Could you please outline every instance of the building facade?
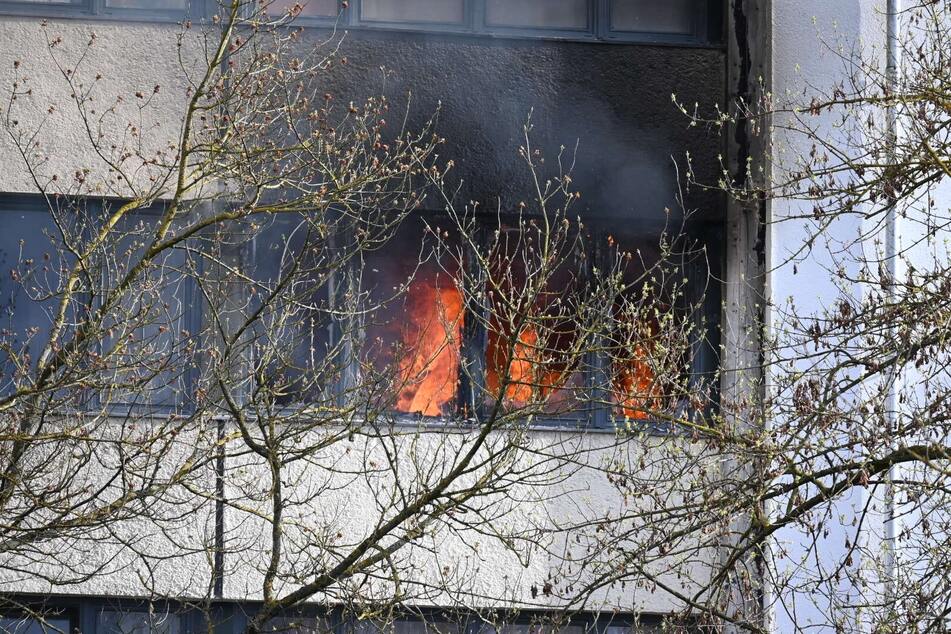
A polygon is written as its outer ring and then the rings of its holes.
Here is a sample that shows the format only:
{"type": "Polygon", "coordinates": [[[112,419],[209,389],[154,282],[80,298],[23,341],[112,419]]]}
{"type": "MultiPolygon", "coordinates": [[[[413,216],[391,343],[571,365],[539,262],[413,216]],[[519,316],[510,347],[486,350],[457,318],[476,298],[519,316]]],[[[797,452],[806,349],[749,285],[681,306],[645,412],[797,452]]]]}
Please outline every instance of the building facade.
{"type": "MultiPolygon", "coordinates": [[[[219,213],[222,199],[280,207],[284,190],[311,182],[299,175],[263,184],[252,176],[294,166],[233,156],[228,129],[258,125],[222,85],[201,83],[201,68],[266,58],[268,49],[243,48],[253,38],[290,38],[284,57],[267,72],[297,72],[295,51],[327,51],[332,63],[317,63],[325,104],[308,103],[295,112],[324,124],[320,110],[370,123],[383,116],[403,129],[434,132],[441,164],[451,161],[448,202],[434,193],[410,206],[394,197],[387,202],[410,211],[399,233],[362,253],[347,275],[327,274],[310,303],[331,306],[356,269],[370,298],[414,276],[401,302],[377,298],[378,314],[360,321],[361,342],[388,341],[396,324],[413,323],[418,340],[436,341],[426,354],[448,366],[445,376],[413,370],[428,377],[393,394],[373,431],[347,435],[313,428],[319,438],[274,473],[239,418],[255,404],[255,387],[232,399],[224,382],[209,382],[208,359],[173,341],[199,331],[233,342],[228,319],[253,309],[253,278],[280,279],[298,230],[279,224],[245,226],[238,239],[194,233],[209,254],[199,275],[190,267],[201,246],[174,249],[159,269],[180,272],[180,284],[155,283],[140,294],[172,316],[143,335],[155,348],[111,369],[118,378],[138,366],[134,381],[95,386],[89,425],[158,425],[160,456],[86,453],[51,496],[76,489],[95,500],[98,479],[108,474],[125,485],[126,463],[164,484],[178,477],[169,465],[204,464],[117,523],[96,521],[46,537],[39,528],[3,558],[0,589],[12,602],[0,625],[10,632],[42,632],[37,610],[54,629],[89,632],[244,632],[264,604],[295,592],[356,550],[412,495],[438,487],[480,430],[453,424],[487,417],[479,392],[496,390],[518,344],[500,344],[501,316],[436,281],[472,264],[420,256],[420,246],[453,208],[477,209],[439,244],[499,245],[499,234],[522,225],[521,209],[541,196],[523,153],[546,158],[532,165],[555,182],[569,163],[572,189],[582,193],[558,219],[580,223],[582,257],[561,255],[573,274],[552,273],[552,283],[565,289],[594,280],[610,243],[652,263],[672,243],[682,248],[659,313],[684,324],[685,391],[705,394],[706,403],[676,403],[675,410],[715,411],[732,425],[760,424],[768,379],[761,363],[779,297],[824,302],[824,260],[789,260],[783,246],[800,242],[808,223],[773,221],[798,215],[795,203],[768,199],[738,202],[713,183],[741,188],[775,176],[782,144],[770,145],[770,128],[750,115],[712,123],[734,103],[795,103],[809,80],[836,82],[830,59],[813,54],[816,25],[836,24],[843,37],[874,43],[884,30],[882,3],[731,0],[349,0],[321,0],[240,7],[242,21],[220,51],[210,44],[229,21],[224,7],[198,0],[0,1],[0,69],[10,95],[0,152],[0,188],[3,325],[22,354],[8,353],[6,389],[33,396],[19,376],[63,353],[35,342],[81,317],[58,317],[54,300],[18,276],[48,260],[72,267],[70,235],[96,253],[98,222],[144,191],[148,202],[115,223],[126,232],[103,266],[120,280],[172,205],[185,205],[161,170],[178,149],[192,95],[209,90],[196,126],[214,118],[222,153],[200,146],[212,159],[172,173],[190,185],[196,215],[219,213]],[[274,563],[274,510],[266,507],[279,484],[292,491],[286,559],[274,563]],[[213,311],[208,280],[235,287],[213,311]],[[217,391],[220,415],[196,416],[200,403],[217,391]],[[416,309],[442,324],[435,334],[412,320],[416,309]],[[390,100],[364,120],[366,101],[381,93],[390,100]],[[395,456],[415,455],[409,473],[395,456]],[[67,245],[49,258],[49,241],[67,245]],[[392,447],[382,430],[398,430],[392,447]]],[[[610,465],[628,460],[680,494],[693,474],[666,465],[672,443],[683,443],[696,468],[741,477],[751,465],[694,447],[690,433],[672,434],[670,420],[639,414],[647,399],[602,394],[597,386],[624,383],[607,352],[587,349],[575,380],[584,405],[533,413],[532,422],[492,447],[523,450],[496,486],[511,502],[497,518],[474,502],[440,519],[440,529],[374,542],[384,564],[318,590],[275,611],[263,625],[273,631],[419,630],[456,631],[596,630],[604,634],[660,627],[666,615],[686,616],[686,628],[707,625],[694,606],[752,520],[745,512],[653,556],[648,570],[603,581],[639,538],[637,518],[649,517],[660,486],[639,498],[610,465]],[[584,527],[585,543],[565,544],[568,525],[584,527]],[[408,555],[389,547],[402,538],[414,544],[408,555]],[[639,430],[619,444],[618,429],[639,430]],[[469,525],[453,514],[480,516],[469,525]]],[[[384,353],[329,373],[325,393],[309,398],[296,382],[314,380],[314,350],[346,348],[348,328],[335,311],[318,309],[329,316],[274,366],[234,361],[235,383],[282,383],[267,403],[278,411],[302,401],[315,412],[330,402],[347,411],[354,376],[388,365],[407,368],[384,353]]],[[[794,631],[831,610],[815,595],[784,596],[802,606],[795,619],[780,611],[758,559],[737,598],[718,599],[722,617],[752,601],[774,631],[794,631]]],[[[796,531],[778,532],[778,569],[795,577],[812,552],[796,531]]],[[[299,320],[321,320],[299,306],[262,339],[300,336],[299,320]]],[[[73,512],[32,501],[25,516],[73,512]]],[[[822,543],[835,554],[844,537],[833,530],[822,543]]],[[[96,447],[127,442],[97,431],[96,447]]],[[[864,501],[846,499],[841,513],[853,513],[864,501]]],[[[534,392],[554,391],[555,379],[544,378],[534,392]]],[[[110,285],[88,282],[107,298],[110,285]]],[[[107,324],[104,342],[123,326],[107,324]]],[[[358,193],[376,205],[370,185],[358,193]]],[[[242,80],[253,87],[253,63],[242,80]]],[[[345,219],[348,206],[328,208],[345,219]]],[[[343,248],[328,239],[327,254],[343,248]]],[[[251,92],[247,103],[268,103],[251,92]]]]}

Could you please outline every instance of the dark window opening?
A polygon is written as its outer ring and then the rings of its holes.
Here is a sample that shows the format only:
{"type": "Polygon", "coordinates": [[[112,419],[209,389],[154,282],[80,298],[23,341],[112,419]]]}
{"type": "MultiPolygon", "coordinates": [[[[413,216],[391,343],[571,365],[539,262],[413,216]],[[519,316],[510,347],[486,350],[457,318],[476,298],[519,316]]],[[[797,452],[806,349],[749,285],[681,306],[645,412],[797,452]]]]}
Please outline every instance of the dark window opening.
{"type": "Polygon", "coordinates": [[[621,419],[649,420],[658,412],[683,412],[696,385],[696,372],[714,373],[711,355],[699,362],[695,345],[706,345],[717,316],[697,314],[719,299],[696,295],[696,288],[707,291],[703,281],[686,283],[685,276],[707,279],[709,262],[701,247],[662,263],[655,238],[635,235],[619,238],[595,231],[581,237],[553,259],[557,264],[545,273],[544,288],[533,288],[540,272],[522,225],[494,229],[490,222],[480,239],[491,269],[484,278],[465,268],[464,248],[435,218],[405,220],[397,236],[365,257],[360,273],[372,307],[364,328],[364,379],[374,374],[389,392],[389,409],[398,415],[437,418],[470,418],[467,402],[487,412],[501,399],[504,412],[532,411],[541,423],[608,426],[621,419]],[[592,267],[608,268],[612,261],[622,260],[610,323],[616,324],[613,332],[606,332],[589,295],[592,267]],[[467,306],[467,292],[483,298],[467,306]],[[462,290],[478,277],[482,286],[462,290]],[[438,232],[440,241],[428,239],[438,232]]]}
{"type": "Polygon", "coordinates": [[[341,312],[338,305],[342,268],[339,260],[342,256],[332,237],[325,232],[320,220],[297,214],[275,215],[254,226],[251,256],[247,264],[249,277],[253,280],[251,291],[251,312],[260,302],[264,308],[254,334],[252,371],[266,386],[275,403],[281,405],[330,403],[334,398],[334,386],[340,379],[340,368],[345,362],[341,312]]]}
{"type": "Polygon", "coordinates": [[[452,415],[456,407],[462,334],[464,321],[462,293],[458,287],[458,252],[445,229],[438,226],[438,222],[413,218],[404,221],[397,235],[382,248],[366,254],[362,271],[363,283],[369,294],[372,312],[366,324],[365,351],[372,369],[384,377],[388,372],[395,391],[393,409],[399,413],[431,417],[452,415]],[[434,231],[446,233],[440,237],[441,248],[435,248],[434,231]]]}

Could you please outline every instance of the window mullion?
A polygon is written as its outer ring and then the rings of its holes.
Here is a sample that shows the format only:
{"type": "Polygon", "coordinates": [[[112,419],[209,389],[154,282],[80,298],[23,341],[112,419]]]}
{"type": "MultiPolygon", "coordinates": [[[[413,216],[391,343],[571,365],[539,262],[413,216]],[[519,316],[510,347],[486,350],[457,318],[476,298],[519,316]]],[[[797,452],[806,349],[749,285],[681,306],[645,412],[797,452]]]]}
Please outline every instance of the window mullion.
{"type": "MultiPolygon", "coordinates": [[[[610,408],[609,404],[610,396],[607,387],[610,383],[610,361],[605,351],[605,336],[601,333],[597,333],[592,342],[594,351],[590,353],[589,361],[591,369],[586,378],[587,386],[591,393],[590,412],[592,425],[597,428],[606,428],[610,426],[610,408]]],[[[600,271],[610,270],[606,267],[606,256],[603,249],[606,239],[602,232],[596,230],[593,234],[593,243],[591,247],[591,259],[600,271]]],[[[594,280],[589,268],[587,281],[589,289],[593,290],[594,280]]]]}
{"type": "Polygon", "coordinates": [[[468,27],[474,32],[481,33],[485,32],[485,0],[468,0],[468,27]]]}
{"type": "MultiPolygon", "coordinates": [[[[486,274],[472,245],[468,243],[463,243],[464,259],[462,272],[464,308],[459,374],[458,407],[460,417],[481,421],[485,413],[486,354],[488,337],[486,326],[489,317],[485,311],[485,292],[486,274]]],[[[480,248],[487,244],[487,229],[481,225],[476,231],[473,241],[480,248]]]]}

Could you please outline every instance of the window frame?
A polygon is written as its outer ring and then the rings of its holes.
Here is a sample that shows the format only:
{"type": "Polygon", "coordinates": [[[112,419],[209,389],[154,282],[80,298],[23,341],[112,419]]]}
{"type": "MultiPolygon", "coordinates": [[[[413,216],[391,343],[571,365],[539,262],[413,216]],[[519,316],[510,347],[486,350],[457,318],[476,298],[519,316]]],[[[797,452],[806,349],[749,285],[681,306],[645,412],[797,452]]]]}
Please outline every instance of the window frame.
{"type": "MultiPolygon", "coordinates": [[[[715,377],[718,367],[721,288],[714,282],[721,278],[720,246],[722,231],[718,223],[688,229],[687,237],[706,247],[707,259],[701,263],[697,257],[686,264],[687,296],[673,309],[691,316],[695,326],[690,344],[688,373],[690,388],[699,388],[705,377],[715,377]],[[687,310],[703,294],[699,310],[687,310]],[[713,279],[713,284],[706,288],[699,282],[713,279]],[[703,271],[702,280],[700,268],[708,264],[710,271],[703,271]]],[[[489,404],[484,399],[486,391],[488,331],[480,325],[482,320],[466,318],[472,309],[464,305],[459,357],[459,385],[455,396],[456,402],[450,415],[433,416],[393,411],[386,412],[389,419],[396,424],[441,426],[466,425],[483,417],[489,404]],[[463,363],[471,369],[468,374],[462,370],[463,363]],[[475,412],[467,417],[462,413],[468,409],[475,412]]],[[[642,429],[659,433],[670,433],[670,424],[651,418],[631,420],[619,417],[607,403],[610,396],[597,386],[606,385],[610,378],[609,360],[603,355],[590,351],[584,365],[589,369],[582,376],[582,389],[589,390],[592,396],[571,415],[535,416],[531,426],[537,429],[614,431],[626,422],[642,429]]],[[[604,255],[597,246],[606,242],[611,219],[592,217],[584,221],[591,229],[590,236],[584,237],[594,262],[601,266],[604,255]]],[[[354,355],[353,360],[341,371],[341,380],[327,387],[338,397],[343,394],[354,376],[358,376],[362,355],[354,355]]],[[[491,216],[482,221],[478,221],[475,238],[480,245],[486,245],[499,217],[491,216]]],[[[419,210],[420,222],[437,221],[443,216],[438,212],[419,210]]],[[[290,414],[308,406],[306,400],[283,405],[283,410],[290,414]]],[[[717,407],[718,387],[713,385],[712,398],[709,414],[717,407]]],[[[681,403],[676,406],[676,415],[687,415],[688,405],[681,403]]],[[[644,231],[649,240],[657,232],[646,226],[644,231]]],[[[586,269],[582,283],[587,283],[590,273],[586,269]]],[[[464,255],[467,266],[475,260],[464,255]]],[[[358,327],[352,324],[344,324],[345,329],[358,327]]]]}
{"type": "Polygon", "coordinates": [[[491,37],[627,44],[647,44],[695,47],[720,47],[722,0],[692,0],[696,17],[690,34],[679,34],[644,31],[611,31],[610,26],[610,14],[611,0],[586,0],[588,12],[588,24],[586,29],[489,25],[486,21],[486,0],[462,0],[464,19],[462,24],[445,24],[426,22],[369,21],[361,18],[362,0],[350,0],[347,7],[342,6],[343,0],[338,0],[338,17],[298,17],[292,24],[305,27],[344,27],[350,29],[373,31],[398,31],[414,33],[435,33],[491,37]]]}
{"type": "MultiPolygon", "coordinates": [[[[181,389],[173,401],[166,404],[147,404],[106,401],[100,392],[90,392],[90,406],[97,410],[102,409],[113,415],[125,415],[131,412],[152,414],[157,416],[188,413],[195,391],[199,370],[195,364],[180,371],[181,389]]],[[[175,324],[177,328],[186,330],[194,337],[199,337],[204,317],[204,307],[193,279],[184,280],[182,287],[182,305],[191,308],[182,314],[175,324]]],[[[42,194],[0,193],[0,216],[12,213],[44,213],[48,208],[48,203],[42,194]]],[[[123,199],[102,197],[83,197],[82,202],[91,213],[98,215],[108,206],[124,203],[123,199]]],[[[164,207],[165,202],[159,201],[150,206],[133,211],[129,217],[133,218],[139,215],[157,217],[164,207]]],[[[103,341],[99,341],[96,345],[98,351],[102,350],[103,341]]]]}
{"type": "MultiPolygon", "coordinates": [[[[691,34],[679,34],[644,31],[611,31],[610,26],[610,0],[587,0],[589,23],[587,29],[487,25],[485,18],[485,0],[463,0],[464,21],[460,24],[444,24],[428,22],[398,22],[368,21],[360,18],[362,0],[350,0],[347,7],[343,7],[343,0],[338,0],[339,13],[335,17],[299,16],[290,25],[302,27],[333,28],[340,27],[355,30],[467,35],[494,38],[507,38],[626,44],[669,45],[683,47],[718,48],[722,45],[722,0],[691,0],[695,8],[695,23],[691,34]]],[[[81,0],[75,3],[63,2],[58,3],[32,2],[25,0],[0,0],[0,15],[29,16],[48,18],[86,19],[136,22],[178,23],[186,19],[202,19],[211,15],[211,0],[188,0],[186,10],[165,9],[108,8],[105,0],[81,0]]]]}
{"type": "Polygon", "coordinates": [[[208,0],[186,0],[186,10],[170,9],[148,9],[113,7],[106,6],[107,0],[80,0],[74,3],[66,2],[51,3],[43,2],[30,2],[26,0],[0,0],[0,14],[6,15],[56,18],[110,20],[134,22],[157,22],[178,23],[186,19],[199,19],[207,16],[208,0]]]}

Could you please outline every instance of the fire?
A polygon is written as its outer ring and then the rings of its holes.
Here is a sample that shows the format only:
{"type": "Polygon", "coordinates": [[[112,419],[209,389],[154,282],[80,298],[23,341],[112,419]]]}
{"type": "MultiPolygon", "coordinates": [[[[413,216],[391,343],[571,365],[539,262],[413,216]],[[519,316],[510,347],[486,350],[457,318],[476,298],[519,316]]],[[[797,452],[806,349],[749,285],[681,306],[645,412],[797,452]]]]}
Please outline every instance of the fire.
{"type": "Polygon", "coordinates": [[[652,407],[654,402],[659,395],[653,370],[645,360],[647,355],[644,346],[637,345],[631,358],[623,362],[615,362],[615,371],[612,382],[617,406],[617,412],[626,418],[637,419],[645,419],[650,415],[645,409],[652,407]]]}
{"type": "Polygon", "coordinates": [[[648,362],[652,338],[657,334],[658,325],[654,319],[645,321],[638,320],[633,333],[640,342],[633,345],[633,349],[623,357],[614,359],[612,383],[617,413],[631,419],[644,419],[649,417],[648,409],[657,409],[661,394],[654,370],[648,362]]]}
{"type": "MultiPolygon", "coordinates": [[[[540,359],[544,346],[540,346],[538,332],[534,327],[527,326],[518,334],[507,373],[509,380],[504,397],[508,404],[521,407],[530,402],[534,387],[538,389],[539,397],[543,398],[551,394],[560,387],[566,376],[567,363],[542,363],[540,359]]],[[[498,328],[492,328],[488,336],[486,382],[486,386],[490,394],[497,396],[500,392],[502,379],[506,375],[504,365],[509,356],[508,344],[510,337],[498,328]]]]}
{"type": "Polygon", "coordinates": [[[407,324],[401,328],[401,341],[405,352],[398,367],[401,389],[394,409],[400,412],[420,414],[427,416],[440,416],[454,399],[458,381],[461,333],[463,322],[463,302],[459,290],[448,282],[440,285],[435,277],[419,280],[410,285],[405,306],[407,324]]]}

